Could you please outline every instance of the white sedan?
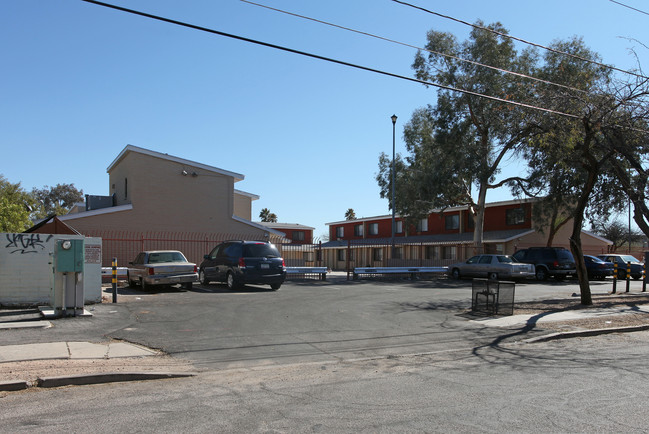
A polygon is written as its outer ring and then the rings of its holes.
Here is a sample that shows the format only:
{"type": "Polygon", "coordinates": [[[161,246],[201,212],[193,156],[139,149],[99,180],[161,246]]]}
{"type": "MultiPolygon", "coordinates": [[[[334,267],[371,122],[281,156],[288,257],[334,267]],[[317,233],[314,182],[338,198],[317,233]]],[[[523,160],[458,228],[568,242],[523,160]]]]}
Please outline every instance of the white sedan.
{"type": "Polygon", "coordinates": [[[194,282],[198,280],[197,266],[193,263],[190,263],[180,251],[145,251],[138,254],[134,261],[129,262],[127,274],[127,278],[129,286],[133,287],[139,284],[143,289],[147,289],[153,285],[167,285],[180,284],[186,289],[191,289],[194,282]]]}
{"type": "Polygon", "coordinates": [[[466,261],[453,264],[448,267],[449,273],[453,278],[458,279],[465,277],[472,277],[487,278],[492,280],[505,279],[520,279],[531,278],[535,276],[535,268],[533,264],[528,264],[519,262],[511,256],[507,255],[489,254],[475,255],[466,261]]]}

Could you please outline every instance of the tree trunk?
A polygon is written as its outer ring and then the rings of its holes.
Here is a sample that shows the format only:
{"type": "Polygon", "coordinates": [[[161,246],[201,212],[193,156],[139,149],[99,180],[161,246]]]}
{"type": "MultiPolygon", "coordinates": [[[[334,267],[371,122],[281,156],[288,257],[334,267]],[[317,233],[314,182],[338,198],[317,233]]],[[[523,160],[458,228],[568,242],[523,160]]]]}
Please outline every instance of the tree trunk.
{"type": "Polygon", "coordinates": [[[570,239],[570,247],[575,260],[576,268],[579,282],[581,299],[581,304],[586,305],[593,305],[590,289],[588,275],[583,256],[583,251],[581,243],[581,233],[583,225],[585,209],[590,195],[594,187],[597,175],[597,169],[590,167],[588,170],[588,178],[577,204],[573,219],[573,230],[570,239]]]}
{"type": "Polygon", "coordinates": [[[480,184],[480,187],[478,199],[476,207],[476,214],[474,224],[474,235],[473,240],[474,254],[479,254],[484,253],[483,240],[485,207],[487,188],[487,183],[485,182],[480,184]]]}

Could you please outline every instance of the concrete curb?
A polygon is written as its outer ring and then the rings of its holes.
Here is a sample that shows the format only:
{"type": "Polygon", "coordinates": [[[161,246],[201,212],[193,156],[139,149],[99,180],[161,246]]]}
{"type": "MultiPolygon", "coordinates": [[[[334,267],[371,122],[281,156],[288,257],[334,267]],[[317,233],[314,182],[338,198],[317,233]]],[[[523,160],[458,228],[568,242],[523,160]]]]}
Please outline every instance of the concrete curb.
{"type": "Polygon", "coordinates": [[[521,340],[525,343],[531,343],[546,342],[554,340],[582,337],[596,336],[600,335],[618,333],[633,332],[649,330],[649,324],[644,325],[621,327],[584,330],[561,332],[552,333],[547,335],[521,340]]]}
{"type": "Polygon", "coordinates": [[[24,390],[28,388],[29,386],[28,382],[23,380],[17,380],[13,381],[8,381],[0,382],[0,391],[15,391],[24,390]]]}
{"type": "Polygon", "coordinates": [[[173,372],[108,372],[110,373],[91,374],[38,378],[37,383],[37,387],[49,388],[73,385],[78,385],[101,384],[115,382],[138,381],[190,377],[198,375],[194,372],[185,372],[181,373],[173,372]]]}

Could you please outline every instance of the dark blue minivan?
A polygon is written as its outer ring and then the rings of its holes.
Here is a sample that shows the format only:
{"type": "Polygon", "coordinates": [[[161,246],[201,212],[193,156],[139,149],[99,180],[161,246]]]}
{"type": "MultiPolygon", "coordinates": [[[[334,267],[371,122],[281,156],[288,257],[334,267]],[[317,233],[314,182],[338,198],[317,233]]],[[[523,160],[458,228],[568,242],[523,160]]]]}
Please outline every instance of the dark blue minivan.
{"type": "Polygon", "coordinates": [[[205,285],[212,281],[225,282],[230,289],[236,289],[246,284],[269,284],[273,290],[278,290],[286,277],[286,270],[284,261],[278,249],[272,243],[261,241],[242,241],[227,241],[216,246],[204,259],[199,268],[199,281],[205,285]]]}

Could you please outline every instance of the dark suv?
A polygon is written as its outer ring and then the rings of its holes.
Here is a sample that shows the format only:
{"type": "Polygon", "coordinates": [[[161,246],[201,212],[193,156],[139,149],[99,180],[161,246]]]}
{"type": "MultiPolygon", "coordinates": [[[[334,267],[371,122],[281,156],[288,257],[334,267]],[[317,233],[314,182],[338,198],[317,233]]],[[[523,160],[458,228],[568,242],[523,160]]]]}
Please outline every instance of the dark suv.
{"type": "Polygon", "coordinates": [[[553,276],[557,280],[563,280],[569,275],[576,275],[576,265],[573,256],[569,250],[559,247],[531,247],[533,248],[523,249],[516,252],[513,257],[520,262],[535,264],[536,273],[536,279],[542,281],[547,280],[549,276],[553,276]]]}
{"type": "Polygon", "coordinates": [[[207,284],[212,281],[226,282],[230,289],[235,289],[246,284],[269,284],[273,290],[278,290],[286,277],[286,271],[284,261],[278,249],[272,243],[261,241],[227,241],[216,246],[204,259],[199,268],[199,281],[203,284],[207,284]]]}

